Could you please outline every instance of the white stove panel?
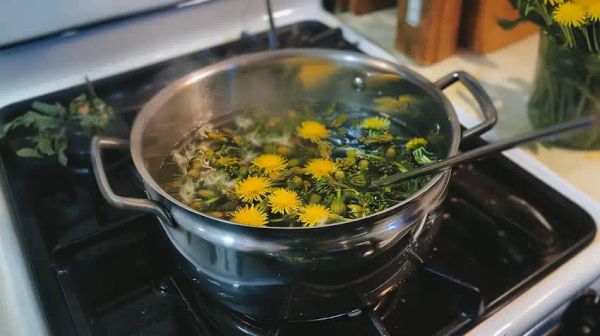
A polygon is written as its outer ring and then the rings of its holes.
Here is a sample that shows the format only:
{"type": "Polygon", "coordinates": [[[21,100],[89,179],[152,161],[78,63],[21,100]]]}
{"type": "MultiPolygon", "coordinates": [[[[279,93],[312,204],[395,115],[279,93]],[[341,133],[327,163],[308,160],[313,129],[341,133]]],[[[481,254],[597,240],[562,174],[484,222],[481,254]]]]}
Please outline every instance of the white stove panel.
{"type": "MultiPolygon", "coordinates": [[[[95,28],[73,35],[54,38],[0,51],[0,95],[0,106],[81,83],[86,75],[92,79],[101,78],[168,59],[238,38],[242,31],[256,32],[268,29],[263,1],[255,0],[248,1],[218,0],[154,14],[95,28]]],[[[600,239],[596,238],[590,246],[491,317],[472,330],[468,335],[522,335],[575,296],[600,276],[600,239]]],[[[18,243],[18,233],[11,216],[5,193],[0,193],[0,299],[0,335],[46,335],[47,331],[35,292],[34,280],[29,276],[23,255],[18,243]]],[[[596,222],[600,224],[600,206],[522,150],[516,149],[505,153],[509,158],[573,200],[592,214],[596,222]]],[[[341,26],[335,18],[321,9],[319,0],[273,0],[276,25],[285,25],[304,20],[316,20],[333,27],[341,26]]],[[[357,42],[360,49],[371,55],[393,61],[393,57],[377,46],[342,25],[343,34],[350,42],[357,42]]],[[[476,122],[462,111],[457,111],[468,126],[476,122]]]]}

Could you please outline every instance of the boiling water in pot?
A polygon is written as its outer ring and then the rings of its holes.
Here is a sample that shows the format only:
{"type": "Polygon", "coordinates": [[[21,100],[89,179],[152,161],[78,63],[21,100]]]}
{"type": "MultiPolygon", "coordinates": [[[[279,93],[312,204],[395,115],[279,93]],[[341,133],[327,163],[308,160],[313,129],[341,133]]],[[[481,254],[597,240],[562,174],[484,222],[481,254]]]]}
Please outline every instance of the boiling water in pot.
{"type": "MultiPolygon", "coordinates": [[[[293,105],[290,109],[276,113],[259,108],[249,109],[193,130],[182,139],[162,165],[157,182],[174,198],[195,209],[211,216],[247,225],[261,225],[290,227],[323,225],[350,220],[374,214],[408,198],[429,181],[429,177],[417,178],[373,191],[365,189],[371,180],[405,171],[437,159],[432,143],[441,140],[433,134],[418,134],[399,121],[383,114],[343,104],[305,103],[293,105]]],[[[408,97],[404,104],[417,103],[408,97]]]]}

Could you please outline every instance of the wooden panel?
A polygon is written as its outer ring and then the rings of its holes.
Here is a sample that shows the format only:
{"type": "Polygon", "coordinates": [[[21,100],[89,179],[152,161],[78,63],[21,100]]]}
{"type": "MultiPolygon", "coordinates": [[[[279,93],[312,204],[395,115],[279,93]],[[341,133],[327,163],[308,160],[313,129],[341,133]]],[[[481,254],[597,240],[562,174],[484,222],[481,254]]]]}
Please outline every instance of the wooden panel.
{"type": "Polygon", "coordinates": [[[460,29],[459,47],[467,49],[475,52],[486,53],[499,49],[539,31],[538,27],[530,23],[523,23],[511,30],[506,30],[500,27],[497,22],[500,19],[514,19],[518,17],[517,11],[512,8],[508,1],[490,0],[463,0],[463,8],[462,21],[460,29]]]}
{"type": "Polygon", "coordinates": [[[347,12],[349,9],[349,1],[351,0],[326,0],[333,3],[334,13],[341,12],[347,12]]]}
{"type": "Polygon", "coordinates": [[[351,12],[356,15],[360,15],[368,13],[377,10],[389,7],[395,5],[396,0],[349,0],[348,6],[351,12]]]}
{"type": "Polygon", "coordinates": [[[399,50],[408,55],[420,64],[427,65],[443,59],[456,52],[461,11],[462,0],[398,0],[398,22],[396,38],[396,45],[399,50]]]}

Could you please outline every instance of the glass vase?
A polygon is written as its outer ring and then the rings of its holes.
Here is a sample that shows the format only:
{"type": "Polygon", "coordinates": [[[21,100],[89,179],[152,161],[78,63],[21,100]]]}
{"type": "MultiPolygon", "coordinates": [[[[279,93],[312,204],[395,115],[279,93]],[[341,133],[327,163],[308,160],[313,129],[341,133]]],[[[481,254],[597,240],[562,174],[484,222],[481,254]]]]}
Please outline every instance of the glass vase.
{"type": "MultiPolygon", "coordinates": [[[[561,122],[592,114],[600,115],[600,54],[593,54],[561,46],[550,36],[546,34],[541,34],[537,68],[532,91],[528,106],[529,117],[534,129],[542,129],[561,122]]],[[[546,145],[585,150],[600,149],[600,126],[595,127],[582,131],[578,131],[564,135],[557,139],[546,142],[546,145]]]]}

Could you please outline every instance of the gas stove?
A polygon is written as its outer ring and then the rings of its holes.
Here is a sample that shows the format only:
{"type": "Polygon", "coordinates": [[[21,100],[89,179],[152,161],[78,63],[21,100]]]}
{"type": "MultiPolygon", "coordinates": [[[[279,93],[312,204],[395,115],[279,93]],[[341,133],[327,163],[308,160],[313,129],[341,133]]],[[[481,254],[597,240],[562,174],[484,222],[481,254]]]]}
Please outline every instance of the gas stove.
{"type": "MultiPolygon", "coordinates": [[[[64,168],[52,160],[27,159],[16,157],[10,142],[0,148],[5,197],[12,214],[11,223],[18,234],[23,253],[22,260],[30,272],[19,285],[32,285],[22,300],[30,303],[21,308],[44,316],[36,331],[33,325],[17,327],[24,334],[42,334],[75,335],[327,335],[335,334],[366,335],[391,335],[522,334],[599,276],[600,270],[582,269],[584,258],[599,254],[595,241],[599,208],[519,151],[455,168],[447,199],[440,210],[440,230],[433,239],[431,251],[414,274],[375,305],[357,306],[352,312],[306,322],[288,321],[258,321],[232,311],[199,293],[171,252],[169,244],[156,218],[113,208],[104,201],[97,188],[85,149],[76,154],[76,164],[64,168]],[[581,276],[566,289],[559,286],[561,272],[581,276]],[[531,321],[521,320],[529,314],[531,321]]],[[[141,106],[153,95],[175,79],[195,69],[233,56],[267,49],[269,45],[264,25],[248,22],[246,32],[225,43],[182,44],[176,51],[172,48],[148,58],[140,46],[138,63],[135,57],[124,57],[122,64],[97,68],[89,73],[96,91],[130,126],[141,106]]],[[[336,48],[361,52],[389,58],[380,50],[341,26],[315,4],[296,7],[282,0],[275,12],[278,19],[277,39],[281,47],[336,48]],[[295,18],[285,16],[290,13],[303,14],[295,18]]],[[[40,74],[41,86],[22,91],[10,90],[11,103],[0,109],[0,120],[5,121],[26,111],[33,100],[65,103],[87,89],[74,70],[50,84],[51,73],[40,74]]],[[[114,153],[108,163],[110,178],[120,195],[141,196],[143,191],[130,159],[124,153],[114,153]]],[[[220,1],[178,11],[197,11],[198,18],[219,7],[223,10],[229,1],[220,1]]],[[[10,57],[29,54],[25,45],[4,51],[10,57]]],[[[61,54],[60,42],[46,46],[50,55],[61,54]]],[[[76,36],[82,46],[91,39],[103,39],[99,36],[76,36]]],[[[478,139],[463,145],[465,150],[482,144],[484,140],[478,139]]],[[[298,301],[289,303],[291,309],[305,309],[298,301]]],[[[17,86],[29,82],[25,79],[15,81],[17,86]]],[[[167,15],[189,15],[181,12],[167,15]]],[[[17,61],[7,58],[6,64],[17,61]]]]}

